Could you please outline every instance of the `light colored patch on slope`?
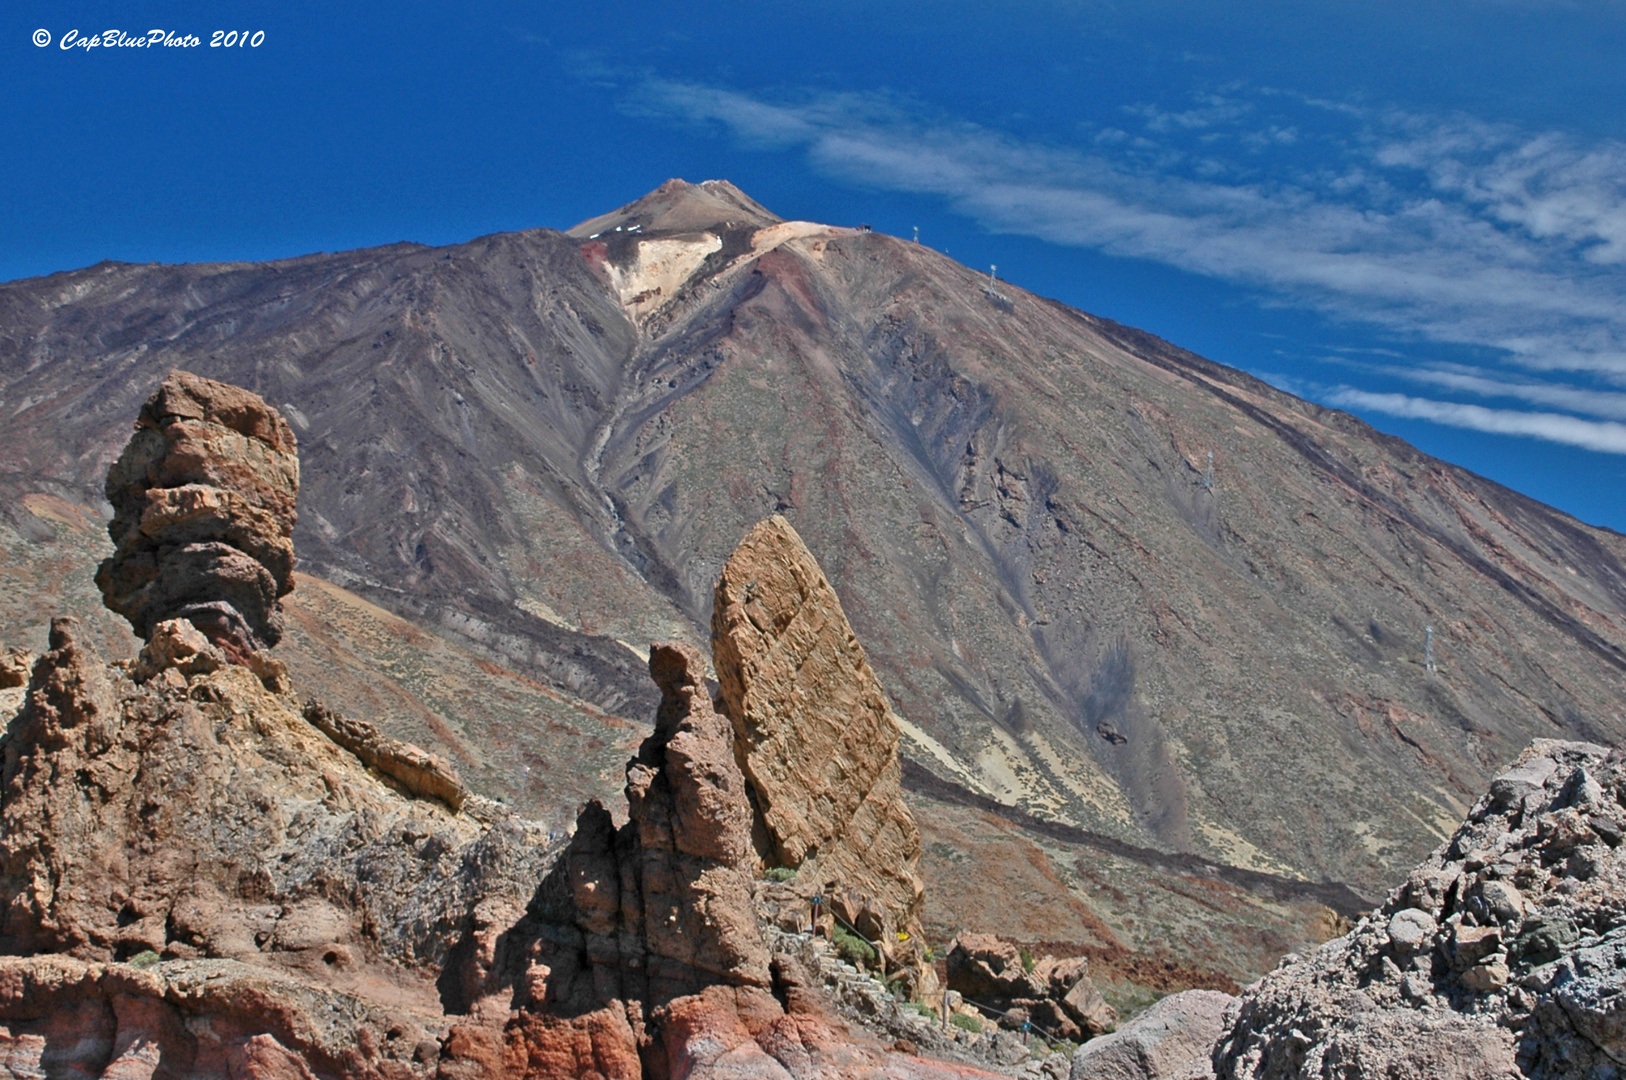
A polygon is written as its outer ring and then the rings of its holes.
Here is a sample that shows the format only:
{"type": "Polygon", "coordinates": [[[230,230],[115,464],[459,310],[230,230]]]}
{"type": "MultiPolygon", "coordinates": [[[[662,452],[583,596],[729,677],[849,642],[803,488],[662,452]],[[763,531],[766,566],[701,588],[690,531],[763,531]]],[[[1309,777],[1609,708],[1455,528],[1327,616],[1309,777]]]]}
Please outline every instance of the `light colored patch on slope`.
{"type": "Polygon", "coordinates": [[[643,321],[670,301],[710,254],[722,248],[722,239],[713,233],[704,233],[696,238],[669,238],[644,240],[637,243],[636,258],[630,266],[622,267],[611,262],[607,269],[622,305],[635,320],[643,321]]]}
{"type": "Polygon", "coordinates": [[[901,733],[917,747],[943,766],[953,776],[973,790],[985,795],[993,796],[977,775],[964,767],[947,748],[923,730],[894,712],[893,716],[901,733]]]}
{"type": "Polygon", "coordinates": [[[1207,846],[1223,863],[1241,868],[1301,880],[1309,880],[1304,874],[1290,865],[1272,858],[1238,834],[1219,825],[1197,817],[1194,832],[1200,835],[1207,846]]]}
{"type": "Polygon", "coordinates": [[[1134,823],[1133,811],[1118,785],[1092,760],[1080,754],[1063,754],[1037,729],[1026,732],[1024,737],[1029,747],[1048,768],[1050,773],[1082,802],[1095,808],[1109,818],[1127,824],[1134,823]]]}
{"type": "Polygon", "coordinates": [[[557,626],[574,631],[579,628],[568,623],[550,606],[542,600],[531,597],[521,597],[515,601],[516,605],[529,613],[557,626]]]}
{"type": "Polygon", "coordinates": [[[752,237],[752,257],[760,256],[792,240],[814,237],[828,237],[843,233],[849,233],[855,230],[837,228],[819,223],[803,221],[788,221],[758,230],[752,237]]]}
{"type": "Polygon", "coordinates": [[[20,501],[29,512],[37,517],[57,522],[77,531],[84,531],[92,527],[92,518],[87,510],[56,495],[45,493],[31,493],[22,495],[20,501]]]}
{"type": "Polygon", "coordinates": [[[976,756],[975,763],[983,778],[984,783],[996,796],[1004,801],[1020,804],[1034,802],[1037,794],[1022,778],[1020,773],[1030,771],[1026,753],[1002,730],[996,727],[989,730],[990,742],[976,756]]]}

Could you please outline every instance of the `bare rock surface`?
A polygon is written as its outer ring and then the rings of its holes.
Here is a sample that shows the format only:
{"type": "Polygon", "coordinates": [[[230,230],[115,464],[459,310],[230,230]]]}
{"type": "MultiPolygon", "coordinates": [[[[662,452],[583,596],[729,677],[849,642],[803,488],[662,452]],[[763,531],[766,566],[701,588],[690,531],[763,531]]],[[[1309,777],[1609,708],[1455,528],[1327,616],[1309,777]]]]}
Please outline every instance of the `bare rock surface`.
{"type": "Polygon", "coordinates": [[[704,659],[691,647],[666,642],[652,647],[650,666],[663,695],[655,729],[627,767],[628,822],[616,830],[609,811],[595,800],[582,811],[574,836],[553,878],[557,892],[543,886],[563,938],[545,956],[550,969],[545,1002],[564,1012],[582,1012],[615,999],[647,1002],[651,1008],[714,984],[765,987],[770,983],[768,963],[752,900],[750,812],[727,721],[714,712],[703,681],[704,659]]]}
{"type": "Polygon", "coordinates": [[[759,840],[764,858],[773,865],[804,869],[805,876],[864,897],[876,925],[856,928],[890,950],[902,934],[919,935],[923,887],[919,874],[920,833],[902,797],[898,721],[825,575],[790,523],[777,514],[753,527],[723,567],[713,603],[713,650],[722,707],[731,721],[762,829],[759,840]]]}
{"type": "Polygon", "coordinates": [[[108,474],[105,492],[115,511],[108,530],[117,548],[97,574],[108,607],[129,619],[138,636],[148,637],[158,622],[186,618],[236,658],[276,643],[282,635],[280,599],[291,591],[299,472],[295,435],[278,412],[249,390],[174,370],[140,409],[135,433],[108,474]]]}
{"type": "Polygon", "coordinates": [[[444,759],[412,744],[384,736],[375,725],[367,721],[341,715],[318,700],[312,699],[305,704],[303,714],[308,721],[337,744],[354,753],[363,764],[399,783],[413,795],[439,799],[454,811],[460,810],[468,795],[455,768],[444,759]]]}
{"type": "Polygon", "coordinates": [[[958,935],[946,956],[947,987],[977,1004],[1004,1012],[1013,1025],[1030,1022],[1057,1038],[1078,1041],[1103,1034],[1115,1025],[1118,1015],[1103,999],[1088,974],[1088,962],[1082,957],[1059,959],[1048,955],[1036,957],[1020,947],[989,934],[966,932],[958,935]]]}
{"type": "Polygon", "coordinates": [[[1210,990],[1190,990],[1166,996],[1116,1031],[1082,1045],[1071,1059],[1070,1080],[1213,1080],[1211,1054],[1215,1043],[1228,1028],[1228,1011],[1237,1003],[1233,996],[1210,990]]]}
{"type": "Polygon", "coordinates": [[[489,804],[471,807],[483,815],[454,814],[440,802],[406,799],[307,721],[292,694],[276,695],[245,666],[225,664],[187,674],[170,665],[137,684],[126,665],[107,665],[63,618],[33,671],[24,707],[5,732],[0,823],[0,950],[14,956],[0,963],[0,1037],[96,1076],[125,1048],[143,1042],[178,1075],[252,1075],[251,1062],[294,1061],[315,1077],[430,1076],[439,1057],[444,972],[460,969],[476,905],[504,901],[520,909],[554,855],[543,832],[489,804]]]}
{"type": "Polygon", "coordinates": [[[1426,1080],[1616,1078],[1626,1066],[1626,860],[1619,849],[1626,832],[1626,753],[1594,744],[1537,739],[1511,769],[1496,778],[1450,841],[1410,874],[1384,905],[1343,936],[1304,959],[1293,957],[1242,996],[1234,1021],[1214,1052],[1216,1071],[1221,1080],[1426,1080]]]}

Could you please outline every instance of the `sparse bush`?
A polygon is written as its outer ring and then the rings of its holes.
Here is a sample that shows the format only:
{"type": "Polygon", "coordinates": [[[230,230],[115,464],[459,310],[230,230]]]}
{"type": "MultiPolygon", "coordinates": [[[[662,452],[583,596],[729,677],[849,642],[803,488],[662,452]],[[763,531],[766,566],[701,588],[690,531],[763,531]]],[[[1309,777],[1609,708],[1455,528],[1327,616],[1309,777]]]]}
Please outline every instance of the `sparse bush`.
{"type": "Polygon", "coordinates": [[[983,1030],[983,1023],[978,1017],[956,1012],[951,1015],[951,1023],[955,1026],[973,1034],[980,1034],[983,1030]]]}
{"type": "Polygon", "coordinates": [[[1036,962],[1032,952],[1025,946],[1020,946],[1019,951],[1020,961],[1024,972],[1030,974],[1035,970],[1036,962]]]}
{"type": "Polygon", "coordinates": [[[798,870],[788,867],[773,867],[766,870],[763,876],[767,880],[778,883],[784,883],[795,879],[798,870]]]}
{"type": "Polygon", "coordinates": [[[938,1016],[938,1012],[930,1006],[920,1002],[905,1002],[904,1007],[923,1017],[930,1019],[936,1019],[938,1016]]]}
{"type": "Polygon", "coordinates": [[[862,938],[850,932],[838,923],[833,928],[831,941],[840,957],[857,967],[875,967],[878,960],[878,954],[874,947],[862,938]]]}
{"type": "Polygon", "coordinates": [[[149,949],[136,954],[130,958],[128,962],[130,966],[140,969],[149,968],[159,963],[161,958],[157,952],[149,949]]]}

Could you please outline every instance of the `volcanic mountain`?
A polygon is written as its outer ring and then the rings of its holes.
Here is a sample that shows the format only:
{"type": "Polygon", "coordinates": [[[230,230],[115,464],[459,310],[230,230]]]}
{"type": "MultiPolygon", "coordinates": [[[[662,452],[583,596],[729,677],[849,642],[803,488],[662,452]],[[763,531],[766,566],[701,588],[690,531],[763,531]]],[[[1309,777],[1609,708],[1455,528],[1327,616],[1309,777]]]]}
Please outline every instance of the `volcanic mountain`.
{"type": "MultiPolygon", "coordinates": [[[[709,641],[713,582],[740,536],[774,512],[790,520],[826,571],[903,723],[906,782],[921,791],[1131,850],[1182,853],[1277,876],[1346,883],[1372,898],[1451,831],[1479,792],[1534,737],[1620,741],[1619,689],[1626,670],[1626,541],[1317,406],[1151,336],[978,275],[927,247],[865,230],[781,220],[726,182],[669,182],[645,198],[563,233],[543,228],[435,248],[411,244],[253,264],[99,266],[0,285],[0,478],[8,587],[79,596],[105,546],[92,539],[106,476],[140,404],[173,367],[252,388],[289,418],[303,455],[296,547],[304,575],[291,621],[295,648],[332,630],[319,616],[299,622],[300,597],[410,621],[522,682],[529,701],[568,692],[594,717],[649,717],[656,703],[640,651],[651,640],[709,641]],[[77,548],[45,545],[73,517],[77,548]]],[[[574,786],[525,785],[490,715],[514,713],[514,694],[488,684],[450,692],[430,673],[419,680],[471,726],[422,738],[463,761],[465,775],[551,816],[574,786]]],[[[0,638],[41,638],[48,614],[12,598],[0,638]]],[[[560,769],[612,766],[626,751],[595,737],[592,751],[557,755],[560,769]]],[[[927,845],[925,872],[942,874],[964,853],[927,845]]],[[[342,683],[344,671],[315,662],[312,677],[342,683]]]]}

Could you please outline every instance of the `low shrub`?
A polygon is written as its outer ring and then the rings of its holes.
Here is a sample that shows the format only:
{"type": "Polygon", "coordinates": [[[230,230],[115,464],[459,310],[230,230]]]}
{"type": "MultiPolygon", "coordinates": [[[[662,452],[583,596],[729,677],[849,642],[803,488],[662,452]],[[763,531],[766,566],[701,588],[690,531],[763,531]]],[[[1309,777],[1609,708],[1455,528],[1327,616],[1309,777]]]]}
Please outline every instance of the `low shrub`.
{"type": "Polygon", "coordinates": [[[878,960],[878,954],[874,947],[862,938],[850,932],[838,923],[834,926],[831,938],[832,944],[841,958],[858,967],[875,967],[878,960]]]}
{"type": "Polygon", "coordinates": [[[797,870],[789,867],[773,867],[766,870],[763,876],[767,880],[779,883],[789,882],[797,877],[797,870]]]}
{"type": "Polygon", "coordinates": [[[974,1034],[980,1034],[983,1030],[983,1022],[977,1017],[957,1012],[952,1014],[950,1019],[952,1024],[957,1027],[974,1034]]]}

